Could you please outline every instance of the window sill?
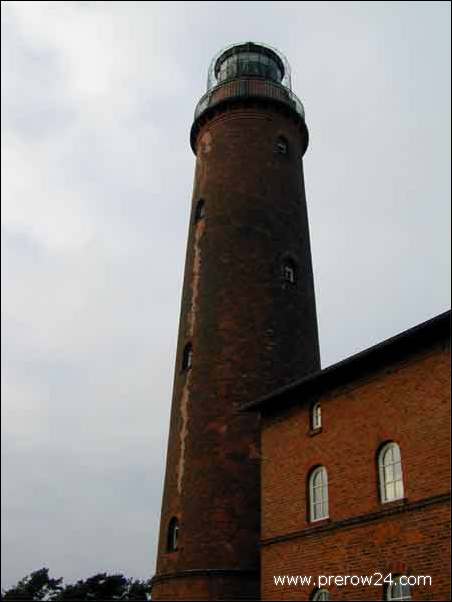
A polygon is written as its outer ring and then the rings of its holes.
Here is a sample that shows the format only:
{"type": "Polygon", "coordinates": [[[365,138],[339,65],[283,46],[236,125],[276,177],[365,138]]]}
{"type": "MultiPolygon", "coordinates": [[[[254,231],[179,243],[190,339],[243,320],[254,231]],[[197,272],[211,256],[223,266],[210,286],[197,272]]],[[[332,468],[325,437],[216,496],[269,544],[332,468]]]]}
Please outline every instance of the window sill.
{"type": "Polygon", "coordinates": [[[324,526],[331,523],[332,521],[330,517],[326,517],[318,520],[308,522],[308,527],[309,529],[313,529],[317,527],[324,526]]]}
{"type": "Polygon", "coordinates": [[[175,556],[180,550],[180,548],[177,548],[179,549],[168,551],[170,550],[166,550],[164,554],[169,557],[175,556]]]}
{"type": "Polygon", "coordinates": [[[323,429],[322,427],[317,427],[319,428],[311,429],[310,430],[308,433],[309,436],[312,437],[321,433],[322,433],[323,429]]]}
{"type": "Polygon", "coordinates": [[[407,497],[403,497],[395,500],[390,500],[386,501],[380,500],[380,505],[385,508],[389,507],[393,507],[402,506],[408,503],[408,501],[409,501],[407,497]]]}

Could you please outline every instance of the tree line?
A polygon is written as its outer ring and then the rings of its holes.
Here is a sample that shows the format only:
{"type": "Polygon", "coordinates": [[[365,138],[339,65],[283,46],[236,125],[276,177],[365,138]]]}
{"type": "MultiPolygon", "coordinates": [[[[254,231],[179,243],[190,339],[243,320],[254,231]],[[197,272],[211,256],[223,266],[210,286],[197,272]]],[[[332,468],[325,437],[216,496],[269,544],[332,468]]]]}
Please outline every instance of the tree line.
{"type": "Polygon", "coordinates": [[[74,601],[129,600],[138,600],[147,601],[151,599],[150,592],[150,580],[144,581],[130,579],[121,574],[114,574],[100,573],[86,579],[82,579],[73,584],[63,584],[63,578],[56,579],[49,577],[49,568],[43,568],[31,573],[22,579],[14,586],[1,592],[1,600],[6,602],[13,601],[39,600],[46,601],[63,601],[70,600],[74,601]]]}

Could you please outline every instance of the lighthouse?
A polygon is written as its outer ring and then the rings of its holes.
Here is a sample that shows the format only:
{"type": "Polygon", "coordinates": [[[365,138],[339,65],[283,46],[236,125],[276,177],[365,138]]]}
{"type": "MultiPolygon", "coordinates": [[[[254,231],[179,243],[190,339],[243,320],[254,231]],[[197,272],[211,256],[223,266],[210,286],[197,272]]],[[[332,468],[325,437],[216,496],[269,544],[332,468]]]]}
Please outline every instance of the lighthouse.
{"type": "Polygon", "coordinates": [[[309,144],[303,105],[292,90],[289,64],[280,52],[264,44],[250,42],[231,45],[213,58],[208,73],[207,90],[196,106],[189,140],[196,159],[181,307],[156,572],[152,581],[152,597],[156,600],[242,600],[259,598],[260,470],[259,416],[241,412],[240,407],[320,368],[317,322],[302,159],[309,144]]]}

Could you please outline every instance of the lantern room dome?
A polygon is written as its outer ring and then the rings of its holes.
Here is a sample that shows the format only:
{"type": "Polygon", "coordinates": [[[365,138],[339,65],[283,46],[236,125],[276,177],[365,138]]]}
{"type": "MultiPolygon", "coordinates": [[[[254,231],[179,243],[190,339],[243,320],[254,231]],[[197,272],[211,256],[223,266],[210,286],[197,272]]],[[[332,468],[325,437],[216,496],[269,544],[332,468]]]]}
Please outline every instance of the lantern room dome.
{"type": "Polygon", "coordinates": [[[234,46],[222,53],[215,63],[214,68],[215,77],[219,83],[231,79],[242,76],[249,77],[260,77],[280,83],[284,75],[285,70],[282,62],[278,55],[273,51],[265,47],[251,43],[247,43],[240,45],[234,46]]]}
{"type": "Polygon", "coordinates": [[[250,42],[245,42],[231,45],[221,50],[212,60],[209,69],[207,90],[226,81],[238,78],[257,78],[272,81],[291,89],[290,76],[290,68],[287,60],[281,52],[265,44],[250,42]]]}

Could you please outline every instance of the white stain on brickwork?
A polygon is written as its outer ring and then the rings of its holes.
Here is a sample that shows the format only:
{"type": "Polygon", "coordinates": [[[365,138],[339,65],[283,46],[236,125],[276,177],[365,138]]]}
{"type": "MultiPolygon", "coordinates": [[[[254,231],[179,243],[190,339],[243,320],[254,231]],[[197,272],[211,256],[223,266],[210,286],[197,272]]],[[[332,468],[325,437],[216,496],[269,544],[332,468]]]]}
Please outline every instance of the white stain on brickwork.
{"type": "Polygon", "coordinates": [[[197,305],[199,289],[201,262],[201,258],[200,241],[203,235],[205,226],[204,219],[197,223],[195,232],[193,264],[192,283],[191,289],[192,291],[192,295],[190,307],[187,319],[188,327],[188,336],[192,338],[195,330],[195,326],[197,311],[197,305]]]}
{"type": "Polygon", "coordinates": [[[187,384],[184,386],[181,397],[180,409],[181,421],[182,421],[180,433],[180,455],[178,467],[177,489],[180,495],[182,488],[182,483],[184,472],[185,460],[186,440],[188,433],[188,411],[189,399],[188,378],[187,380],[187,384]]]}
{"type": "MultiPolygon", "coordinates": [[[[191,285],[192,294],[189,312],[187,318],[187,334],[188,338],[192,339],[195,331],[199,286],[200,280],[201,258],[200,241],[204,232],[205,225],[202,219],[196,226],[195,232],[192,281],[191,285]]],[[[189,396],[191,372],[190,370],[187,375],[185,384],[182,391],[180,405],[181,427],[179,436],[180,440],[180,456],[178,464],[177,476],[177,489],[180,495],[182,490],[182,486],[185,464],[186,446],[186,442],[189,430],[188,428],[189,418],[189,396]]],[[[196,362],[196,349],[195,345],[193,349],[194,357],[194,362],[196,362]]]]}

